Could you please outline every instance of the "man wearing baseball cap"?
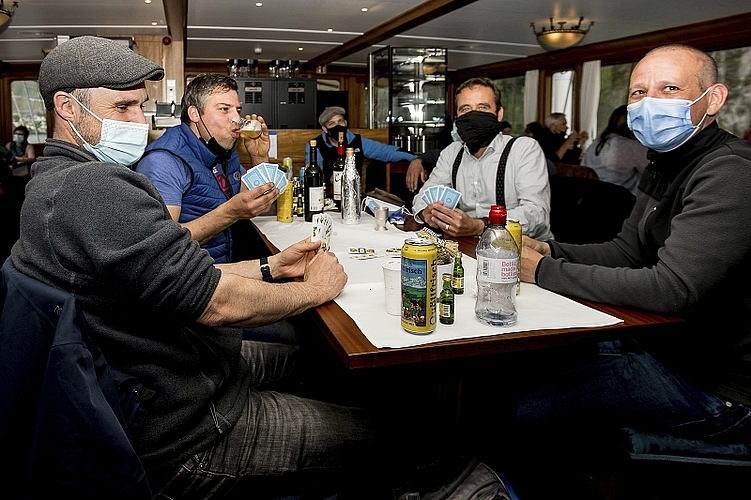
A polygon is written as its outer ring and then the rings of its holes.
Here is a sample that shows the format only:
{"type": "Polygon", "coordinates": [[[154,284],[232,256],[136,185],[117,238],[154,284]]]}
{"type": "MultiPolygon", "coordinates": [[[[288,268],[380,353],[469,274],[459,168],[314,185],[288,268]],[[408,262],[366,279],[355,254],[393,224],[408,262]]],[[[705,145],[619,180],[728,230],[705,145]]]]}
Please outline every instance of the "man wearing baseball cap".
{"type": "MultiPolygon", "coordinates": [[[[411,161],[417,156],[396,146],[383,144],[377,141],[365,138],[348,130],[345,110],[341,107],[333,106],[324,109],[318,120],[322,128],[322,133],[317,139],[318,163],[323,166],[324,178],[328,184],[333,172],[333,164],[337,157],[338,134],[343,131],[345,140],[344,144],[345,148],[354,148],[357,170],[362,173],[364,159],[376,160],[384,162],[411,161]]],[[[310,162],[310,145],[306,144],[306,164],[310,162]]]]}
{"type": "Polygon", "coordinates": [[[186,229],[172,219],[158,191],[146,177],[127,168],[140,158],[146,145],[148,129],[142,106],[147,99],[144,81],[163,79],[164,69],[112,40],[82,35],[60,45],[48,54],[40,66],[39,84],[42,97],[54,120],[53,138],[47,140],[43,156],[35,163],[23,206],[20,240],[12,249],[12,265],[22,274],[75,295],[93,339],[111,367],[136,378],[142,389],[118,394],[134,411],[123,412],[131,442],[146,471],[151,492],[164,498],[207,498],[234,488],[244,477],[280,478],[288,487],[300,476],[317,478],[320,472],[335,478],[345,464],[354,466],[359,458],[372,457],[373,426],[362,410],[316,401],[259,387],[292,377],[298,352],[294,346],[242,340],[242,327],[271,323],[334,299],[348,280],[334,253],[318,252],[319,242],[302,241],[269,258],[263,273],[258,260],[217,265],[186,229]]]}

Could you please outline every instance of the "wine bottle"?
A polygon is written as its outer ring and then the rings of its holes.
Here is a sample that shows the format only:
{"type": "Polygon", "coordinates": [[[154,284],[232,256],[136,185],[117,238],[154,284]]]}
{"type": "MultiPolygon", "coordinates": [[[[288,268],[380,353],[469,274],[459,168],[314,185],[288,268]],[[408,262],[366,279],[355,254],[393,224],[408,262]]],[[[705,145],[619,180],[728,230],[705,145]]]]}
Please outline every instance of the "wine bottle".
{"type": "Polygon", "coordinates": [[[304,192],[305,222],[312,222],[314,214],[323,213],[325,200],[325,188],[323,180],[323,172],[318,162],[316,140],[310,140],[310,156],[309,163],[306,165],[304,173],[304,192]]]}
{"type": "Polygon", "coordinates": [[[332,173],[333,181],[333,199],[338,210],[341,210],[342,192],[342,177],[345,165],[344,133],[340,132],[338,136],[337,158],[333,164],[333,175],[332,173]]]}

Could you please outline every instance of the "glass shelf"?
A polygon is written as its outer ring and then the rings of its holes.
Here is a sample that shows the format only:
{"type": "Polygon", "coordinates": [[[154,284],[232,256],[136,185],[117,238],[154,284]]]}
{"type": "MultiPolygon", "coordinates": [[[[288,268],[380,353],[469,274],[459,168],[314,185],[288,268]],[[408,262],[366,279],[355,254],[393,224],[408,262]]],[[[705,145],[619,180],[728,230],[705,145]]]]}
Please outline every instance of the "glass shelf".
{"type": "Polygon", "coordinates": [[[389,143],[401,146],[409,144],[418,149],[411,152],[420,153],[438,146],[436,137],[446,127],[446,86],[447,52],[446,48],[417,48],[389,46],[369,54],[370,128],[389,128],[389,143]]]}

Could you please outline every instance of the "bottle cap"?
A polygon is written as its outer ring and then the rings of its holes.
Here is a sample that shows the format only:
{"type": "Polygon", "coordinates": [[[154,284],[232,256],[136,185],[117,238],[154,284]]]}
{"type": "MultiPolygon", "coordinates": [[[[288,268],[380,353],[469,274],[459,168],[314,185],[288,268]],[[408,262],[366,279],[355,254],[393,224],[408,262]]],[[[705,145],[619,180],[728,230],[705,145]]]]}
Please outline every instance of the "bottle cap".
{"type": "Polygon", "coordinates": [[[462,253],[461,251],[457,251],[456,255],[456,259],[457,258],[461,259],[462,257],[462,253]]]}
{"type": "Polygon", "coordinates": [[[452,275],[448,273],[444,273],[442,276],[442,280],[445,282],[450,281],[448,282],[452,281],[453,277],[452,275]]]}
{"type": "Polygon", "coordinates": [[[310,141],[310,145],[311,147],[315,147],[317,143],[315,139],[311,140],[310,141]]]}
{"type": "Polygon", "coordinates": [[[505,207],[500,205],[492,205],[490,211],[488,218],[489,225],[505,225],[506,223],[507,213],[505,207]]]}

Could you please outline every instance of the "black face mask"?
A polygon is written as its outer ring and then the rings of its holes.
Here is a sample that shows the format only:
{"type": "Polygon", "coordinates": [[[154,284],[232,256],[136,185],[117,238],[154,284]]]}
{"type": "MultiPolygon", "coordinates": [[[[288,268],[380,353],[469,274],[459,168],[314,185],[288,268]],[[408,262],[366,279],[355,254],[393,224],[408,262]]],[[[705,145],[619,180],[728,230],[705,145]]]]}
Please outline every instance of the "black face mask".
{"type": "Polygon", "coordinates": [[[474,154],[480,149],[489,145],[492,141],[502,130],[502,126],[498,119],[496,114],[480,111],[471,111],[458,117],[455,122],[459,136],[467,146],[470,153],[474,154]]]}
{"type": "MultiPolygon", "coordinates": [[[[201,137],[201,139],[210,151],[217,156],[217,162],[222,163],[229,157],[234,146],[229,150],[224,149],[216,140],[212,135],[208,141],[201,137]]],[[[200,117],[201,122],[206,130],[206,131],[210,133],[208,129],[203,121],[202,117],[200,117]]]]}
{"type": "Polygon", "coordinates": [[[219,163],[223,162],[231,155],[231,150],[225,150],[216,140],[213,136],[207,141],[203,140],[210,152],[216,155],[219,163]]]}
{"type": "Polygon", "coordinates": [[[342,125],[337,125],[328,129],[328,134],[331,139],[338,142],[338,137],[340,132],[344,134],[344,141],[346,144],[346,139],[347,127],[342,125]]]}

